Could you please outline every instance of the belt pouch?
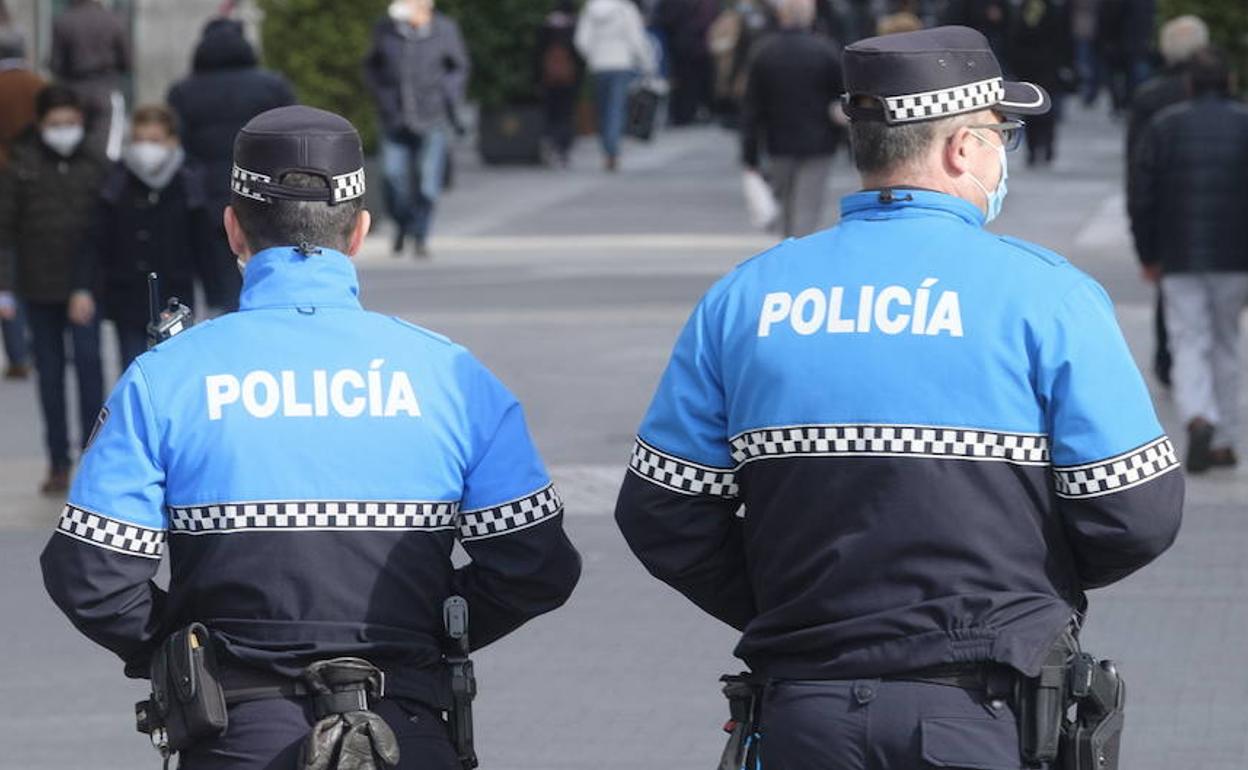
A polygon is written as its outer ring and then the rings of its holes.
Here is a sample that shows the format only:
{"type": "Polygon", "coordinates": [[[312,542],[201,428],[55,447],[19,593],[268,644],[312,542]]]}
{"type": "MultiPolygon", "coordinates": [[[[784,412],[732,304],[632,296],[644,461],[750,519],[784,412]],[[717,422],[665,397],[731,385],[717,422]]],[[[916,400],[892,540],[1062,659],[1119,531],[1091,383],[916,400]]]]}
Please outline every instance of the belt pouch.
{"type": "Polygon", "coordinates": [[[164,728],[169,752],[179,751],[207,738],[216,737],[225,731],[228,721],[225,697],[219,678],[217,664],[206,627],[197,622],[171,635],[158,650],[153,659],[151,670],[152,702],[158,720],[164,728]]]}

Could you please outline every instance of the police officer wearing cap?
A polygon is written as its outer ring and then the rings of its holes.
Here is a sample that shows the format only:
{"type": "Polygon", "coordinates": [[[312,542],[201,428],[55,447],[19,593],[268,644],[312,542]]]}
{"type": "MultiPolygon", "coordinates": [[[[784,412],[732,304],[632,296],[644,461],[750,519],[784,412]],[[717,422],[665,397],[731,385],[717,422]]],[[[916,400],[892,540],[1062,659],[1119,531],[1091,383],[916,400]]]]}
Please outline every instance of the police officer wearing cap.
{"type": "Polygon", "coordinates": [[[1118,581],[1148,563],[1173,543],[1181,516],[1184,479],[1101,287],[1055,252],[984,229],[1000,211],[1006,194],[1007,153],[1021,138],[1018,116],[1048,110],[1049,97],[1036,85],[1006,81],[983,36],[967,27],[947,27],[862,40],[845,48],[843,61],[854,155],[865,189],[842,199],[840,225],[807,238],[787,241],[739,266],[706,293],[682,333],[642,424],[615,514],[632,549],[651,572],[710,614],[743,632],[735,653],[767,682],[758,739],[766,770],[946,767],[1019,768],[1022,762],[1011,688],[1016,676],[1036,677],[1050,649],[1085,606],[1085,591],[1118,581]]]}
{"type": "Polygon", "coordinates": [[[564,602],[579,577],[580,560],[562,529],[562,504],[537,454],[515,396],[463,347],[406,321],[364,311],[352,259],[369,231],[361,142],[353,125],[335,114],[299,106],[268,111],[249,122],[236,139],[232,202],[224,217],[231,245],[245,269],[240,311],[193,327],[140,356],[121,378],[104,409],[58,525],[41,558],[45,583],[53,599],[82,633],[122,658],[128,676],[144,676],[162,639],[196,621],[206,627],[227,696],[230,703],[228,729],[181,752],[182,769],[294,768],[302,742],[317,718],[308,693],[293,684],[312,663],[341,657],[356,657],[384,672],[384,693],[369,689],[369,709],[392,729],[401,767],[441,770],[460,767],[439,712],[448,708],[443,658],[443,600],[454,594],[468,600],[472,647],[487,645],[564,602]],[[152,582],[167,551],[171,573],[167,590],[152,582]],[[450,552],[459,542],[472,561],[454,569],[450,552]]]}

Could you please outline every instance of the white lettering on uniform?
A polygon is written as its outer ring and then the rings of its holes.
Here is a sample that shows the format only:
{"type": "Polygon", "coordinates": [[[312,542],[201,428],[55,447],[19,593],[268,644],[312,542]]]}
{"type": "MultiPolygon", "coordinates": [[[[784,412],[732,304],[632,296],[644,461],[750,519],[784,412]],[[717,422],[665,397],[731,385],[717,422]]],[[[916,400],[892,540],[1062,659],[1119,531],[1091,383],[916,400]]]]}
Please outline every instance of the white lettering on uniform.
{"type": "Polygon", "coordinates": [[[307,374],[285,369],[277,373],[261,370],[248,372],[240,378],[231,374],[213,374],[205,377],[207,416],[212,422],[223,419],[228,407],[238,404],[252,417],[266,419],[279,414],[287,418],[330,417],[357,418],[367,414],[371,417],[419,417],[423,414],[411,380],[406,371],[384,372],[384,359],[373,359],[365,373],[352,369],[343,369],[332,373],[319,369],[307,374]]]}
{"type": "Polygon", "coordinates": [[[940,291],[932,309],[932,299],[938,279],[927,277],[913,293],[908,287],[895,285],[880,287],[865,285],[858,288],[856,310],[845,307],[846,287],[834,286],[826,290],[814,287],[804,289],[795,296],[786,292],[772,292],[765,295],[760,310],[757,336],[769,338],[775,325],[786,323],[797,335],[810,336],[822,329],[826,334],[867,333],[877,332],[889,335],[898,335],[908,332],[914,335],[964,337],[959,296],[956,291],[940,291]]]}

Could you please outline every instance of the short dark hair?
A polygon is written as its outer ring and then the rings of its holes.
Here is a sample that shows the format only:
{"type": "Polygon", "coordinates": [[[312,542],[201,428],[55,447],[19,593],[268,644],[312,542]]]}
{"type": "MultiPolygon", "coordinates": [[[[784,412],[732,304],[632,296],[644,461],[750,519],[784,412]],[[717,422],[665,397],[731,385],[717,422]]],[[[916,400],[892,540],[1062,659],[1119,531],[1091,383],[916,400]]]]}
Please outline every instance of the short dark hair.
{"type": "Polygon", "coordinates": [[[1187,74],[1192,94],[1198,96],[1213,94],[1225,96],[1230,94],[1231,84],[1231,70],[1226,58],[1218,48],[1211,46],[1197,51],[1187,62],[1187,74]]]}
{"type": "Polygon", "coordinates": [[[901,168],[920,159],[928,149],[935,135],[932,121],[895,125],[889,125],[882,121],[870,120],[856,120],[850,123],[850,134],[854,160],[858,171],[863,174],[877,174],[901,168]]]}
{"type": "MultiPolygon", "coordinates": [[[[359,213],[363,208],[363,198],[358,198],[333,205],[326,202],[310,202],[281,200],[265,203],[234,193],[231,197],[231,204],[251,249],[257,252],[272,247],[308,245],[341,251],[346,248],[359,213]]],[[[284,185],[309,189],[329,189],[328,181],[320,176],[292,171],[284,176],[277,182],[284,185]]]]}
{"type": "Polygon", "coordinates": [[[37,93],[35,106],[37,119],[41,121],[54,109],[63,108],[72,108],[85,115],[85,109],[81,99],[76,92],[62,85],[48,85],[37,93]]]}
{"type": "Polygon", "coordinates": [[[178,121],[174,112],[168,107],[162,104],[151,104],[141,106],[135,109],[131,119],[131,125],[135,127],[143,125],[158,125],[164,128],[170,137],[179,137],[178,121]]]}

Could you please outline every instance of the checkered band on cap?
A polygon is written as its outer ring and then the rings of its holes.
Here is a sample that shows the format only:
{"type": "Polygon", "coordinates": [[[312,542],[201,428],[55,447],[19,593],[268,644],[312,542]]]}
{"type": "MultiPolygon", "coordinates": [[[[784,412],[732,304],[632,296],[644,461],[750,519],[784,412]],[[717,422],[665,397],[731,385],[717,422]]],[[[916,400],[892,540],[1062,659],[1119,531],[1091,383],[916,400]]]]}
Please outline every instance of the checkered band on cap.
{"type": "Polygon", "coordinates": [[[1091,498],[1132,488],[1179,467],[1179,461],[1173,443],[1164,436],[1141,447],[1105,460],[1078,466],[1063,466],[1053,468],[1057,496],[1070,499],[1091,498]]]}
{"type": "Polygon", "coordinates": [[[267,530],[281,531],[356,530],[434,531],[453,529],[458,508],[458,502],[387,501],[293,501],[289,502],[246,502],[169,508],[171,533],[192,535],[217,534],[267,530]]]}
{"type": "Polygon", "coordinates": [[[466,542],[504,535],[531,527],[554,517],[563,512],[563,502],[552,484],[547,486],[535,493],[487,508],[461,512],[459,516],[459,533],[461,541],[466,542]]]}
{"type": "Polygon", "coordinates": [[[842,425],[814,425],[767,428],[742,433],[731,441],[732,454],[739,467],[754,460],[782,457],[818,456],[899,456],[994,461],[1041,466],[1049,464],[1049,441],[1045,435],[1008,433],[982,430],[923,426],[846,424],[842,425]]]}
{"type": "Polygon", "coordinates": [[[252,189],[251,183],[257,182],[268,183],[272,181],[270,176],[246,170],[234,164],[231,176],[231,188],[233,192],[241,196],[267,203],[271,202],[270,198],[252,189]]]}
{"type": "Polygon", "coordinates": [[[166,540],[166,531],[124,522],[68,505],[64,508],[57,527],[57,531],[74,539],[109,550],[132,556],[159,560],[163,554],[166,540]]]}
{"type": "Polygon", "coordinates": [[[986,109],[999,103],[1004,99],[1005,93],[1002,78],[996,77],[977,82],[944,89],[912,94],[884,97],[886,117],[889,123],[903,123],[933,119],[986,109]]]}
{"type": "Polygon", "coordinates": [[[332,199],[334,203],[340,203],[362,197],[366,193],[365,170],[361,168],[353,172],[333,177],[332,182],[332,199]]]}
{"type": "Polygon", "coordinates": [[[704,495],[732,499],[739,497],[739,489],[733,469],[711,467],[695,463],[661,451],[637,438],[629,465],[630,471],[644,479],[671,491],[689,495],[704,495]]]}

